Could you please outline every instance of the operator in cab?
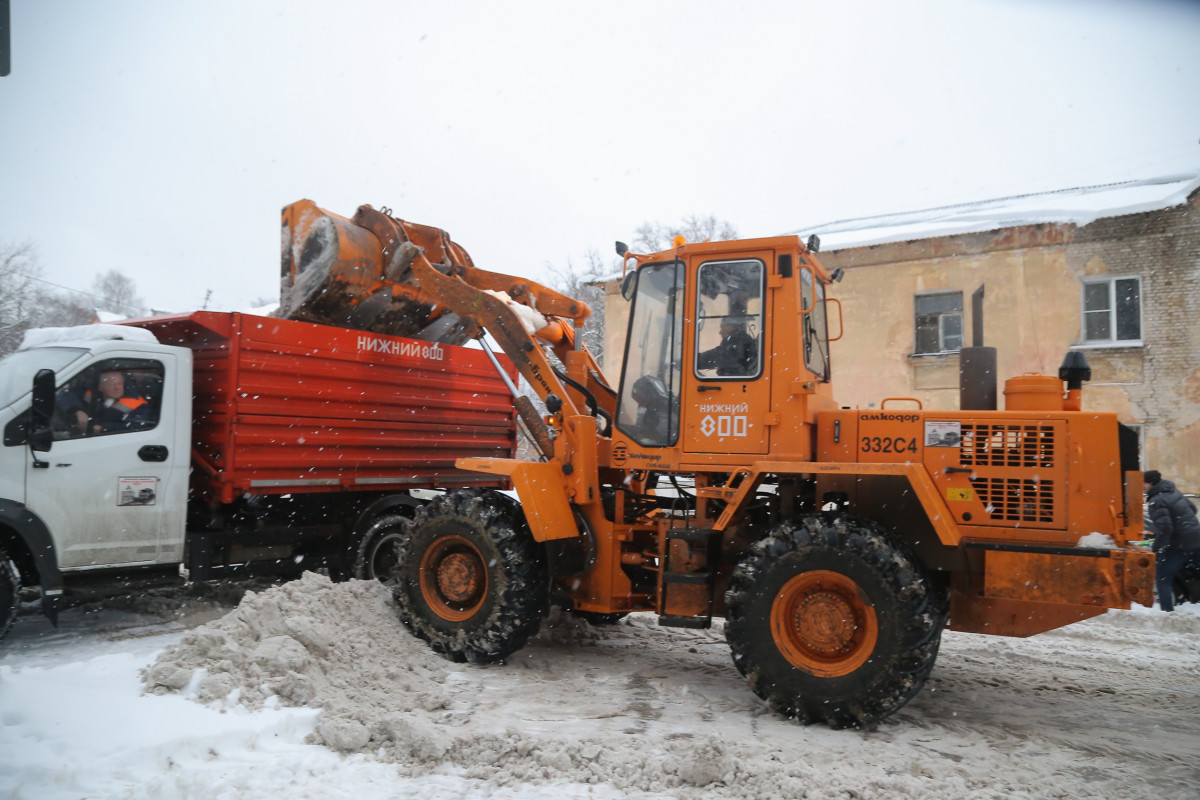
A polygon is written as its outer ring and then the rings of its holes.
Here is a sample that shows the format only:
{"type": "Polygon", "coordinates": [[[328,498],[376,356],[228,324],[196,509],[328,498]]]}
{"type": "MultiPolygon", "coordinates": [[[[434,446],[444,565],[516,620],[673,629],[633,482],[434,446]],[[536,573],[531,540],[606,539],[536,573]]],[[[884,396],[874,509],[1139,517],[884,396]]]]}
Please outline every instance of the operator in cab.
{"type": "Polygon", "coordinates": [[[719,331],[722,340],[716,347],[698,354],[696,368],[700,370],[715,369],[718,377],[744,377],[756,375],[758,369],[757,360],[758,348],[756,339],[748,333],[745,317],[727,316],[722,319],[719,331]]]}
{"type": "Polygon", "coordinates": [[[97,381],[95,390],[85,389],[67,404],[67,412],[73,415],[79,434],[96,434],[120,431],[139,430],[153,426],[153,421],[147,417],[150,410],[147,400],[132,389],[127,390],[125,376],[120,370],[111,369],[102,371],[97,381]]]}

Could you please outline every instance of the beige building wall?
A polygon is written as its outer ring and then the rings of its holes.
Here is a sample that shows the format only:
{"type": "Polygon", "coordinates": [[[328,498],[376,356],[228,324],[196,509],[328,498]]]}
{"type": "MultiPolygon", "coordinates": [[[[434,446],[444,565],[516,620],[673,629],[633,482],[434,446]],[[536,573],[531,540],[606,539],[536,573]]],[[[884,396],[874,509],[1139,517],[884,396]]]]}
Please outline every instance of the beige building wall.
{"type": "Polygon", "coordinates": [[[1193,193],[1186,206],[1102,219],[1085,226],[1046,224],[827,252],[819,256],[827,268],[843,267],[847,276],[831,293],[841,300],[847,334],[832,346],[836,392],[843,405],[874,408],[887,396],[916,398],[927,408],[958,408],[958,355],[914,355],[915,295],[945,290],[962,291],[965,344],[970,344],[972,291],[985,284],[984,344],[996,348],[1002,408],[1004,379],[1032,372],[1054,375],[1068,349],[1082,350],[1089,360],[1094,376],[1084,389],[1084,409],[1117,413],[1120,421],[1141,428],[1144,467],[1158,469],[1187,492],[1200,493],[1200,193],[1193,193]],[[1104,276],[1141,278],[1142,343],[1099,347],[1084,344],[1082,330],[1084,279],[1104,276]]]}

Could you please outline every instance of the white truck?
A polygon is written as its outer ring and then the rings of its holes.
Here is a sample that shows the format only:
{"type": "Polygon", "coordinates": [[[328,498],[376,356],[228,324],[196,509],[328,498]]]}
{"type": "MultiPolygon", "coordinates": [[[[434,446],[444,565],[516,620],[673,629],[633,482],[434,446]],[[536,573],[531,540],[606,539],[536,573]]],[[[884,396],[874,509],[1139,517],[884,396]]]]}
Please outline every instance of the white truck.
{"type": "Polygon", "coordinates": [[[325,325],[232,313],[197,312],[107,325],[32,331],[21,348],[0,362],[0,637],[17,616],[22,588],[40,588],[42,608],[53,620],[63,607],[101,595],[168,583],[239,575],[288,573],[324,565],[336,576],[376,577],[388,565],[389,541],[377,521],[412,515],[422,502],[412,492],[430,488],[508,488],[507,479],[457,470],[457,457],[511,457],[516,447],[513,403],[504,379],[482,351],[325,325]],[[99,380],[104,373],[120,374],[125,403],[139,408],[123,421],[106,425],[99,380]]]}

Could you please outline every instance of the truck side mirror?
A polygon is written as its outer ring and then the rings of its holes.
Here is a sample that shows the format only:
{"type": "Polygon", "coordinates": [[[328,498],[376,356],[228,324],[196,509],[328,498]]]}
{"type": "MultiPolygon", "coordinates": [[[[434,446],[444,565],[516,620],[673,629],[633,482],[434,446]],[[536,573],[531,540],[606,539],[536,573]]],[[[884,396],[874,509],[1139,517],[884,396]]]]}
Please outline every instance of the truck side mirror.
{"type": "Polygon", "coordinates": [[[37,452],[50,451],[52,442],[51,421],[55,406],[55,371],[43,368],[37,372],[33,380],[32,387],[31,415],[29,437],[29,443],[32,451],[37,452]]]}

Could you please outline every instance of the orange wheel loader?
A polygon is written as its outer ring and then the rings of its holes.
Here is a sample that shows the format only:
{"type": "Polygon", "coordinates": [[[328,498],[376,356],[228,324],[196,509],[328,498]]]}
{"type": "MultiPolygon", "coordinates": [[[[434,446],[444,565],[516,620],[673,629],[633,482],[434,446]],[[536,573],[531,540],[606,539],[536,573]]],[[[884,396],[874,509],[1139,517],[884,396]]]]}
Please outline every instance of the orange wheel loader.
{"type": "MultiPolygon", "coordinates": [[[[721,616],[735,665],[767,705],[788,717],[838,728],[871,726],[915,697],[932,670],[943,629],[1025,637],[1152,599],[1153,556],[1129,544],[1142,536],[1141,485],[1136,436],[1111,414],[1083,412],[1079,394],[1090,371],[1074,353],[1056,376],[1021,376],[1006,384],[1007,408],[922,409],[917,401],[885,400],[876,410],[841,408],[835,400],[829,344],[842,334],[841,306],[827,291],[835,279],[816,258],[817,243],[792,236],[691,244],[644,256],[617,245],[628,271],[621,286],[631,305],[622,373],[607,378],[578,335],[590,309],[529,280],[480,271],[443,230],[414,225],[365,205],[349,220],[304,201],[284,209],[284,307],[346,325],[358,323],[433,339],[490,335],[541,398],[547,414],[519,401],[516,409],[540,459],[469,458],[458,468],[509,479],[518,499],[493,490],[457,490],[382,525],[375,535],[391,549],[385,578],[393,587],[406,625],[448,659],[499,662],[522,646],[554,602],[599,624],[639,611],[656,613],[661,626],[704,628],[721,616]]],[[[995,397],[995,385],[963,396],[995,397]]]]}

